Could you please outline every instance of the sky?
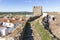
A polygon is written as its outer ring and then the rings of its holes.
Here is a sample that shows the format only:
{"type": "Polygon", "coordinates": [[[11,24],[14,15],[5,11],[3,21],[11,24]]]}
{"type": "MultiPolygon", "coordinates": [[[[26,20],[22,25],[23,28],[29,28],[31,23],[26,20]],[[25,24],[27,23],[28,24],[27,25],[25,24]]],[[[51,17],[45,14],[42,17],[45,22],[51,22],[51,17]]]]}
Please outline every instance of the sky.
{"type": "Polygon", "coordinates": [[[32,12],[33,10],[33,6],[42,6],[43,8],[43,12],[50,11],[48,12],[55,11],[60,11],[60,0],[0,0],[0,12],[14,12],[27,11],[32,12]]]}

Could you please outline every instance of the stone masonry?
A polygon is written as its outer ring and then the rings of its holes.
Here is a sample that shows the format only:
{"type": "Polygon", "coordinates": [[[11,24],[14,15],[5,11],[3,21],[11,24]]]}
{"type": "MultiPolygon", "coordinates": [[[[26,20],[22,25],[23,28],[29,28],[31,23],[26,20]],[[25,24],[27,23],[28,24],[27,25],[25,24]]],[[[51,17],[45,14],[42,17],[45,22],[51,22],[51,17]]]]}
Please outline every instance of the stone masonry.
{"type": "Polygon", "coordinates": [[[42,6],[34,6],[33,9],[33,15],[36,16],[40,16],[42,13],[42,6]]]}

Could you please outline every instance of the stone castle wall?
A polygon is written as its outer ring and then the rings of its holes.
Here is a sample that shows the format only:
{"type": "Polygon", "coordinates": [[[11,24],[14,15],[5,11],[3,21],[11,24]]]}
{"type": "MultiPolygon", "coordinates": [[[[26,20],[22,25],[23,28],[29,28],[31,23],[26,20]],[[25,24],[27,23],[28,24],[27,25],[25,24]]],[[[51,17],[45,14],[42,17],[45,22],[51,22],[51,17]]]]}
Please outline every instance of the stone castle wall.
{"type": "Polygon", "coordinates": [[[49,26],[52,32],[56,37],[60,39],[60,13],[58,12],[49,12],[46,14],[50,15],[54,15],[56,19],[55,21],[51,21],[50,24],[50,26],[49,26]]]}

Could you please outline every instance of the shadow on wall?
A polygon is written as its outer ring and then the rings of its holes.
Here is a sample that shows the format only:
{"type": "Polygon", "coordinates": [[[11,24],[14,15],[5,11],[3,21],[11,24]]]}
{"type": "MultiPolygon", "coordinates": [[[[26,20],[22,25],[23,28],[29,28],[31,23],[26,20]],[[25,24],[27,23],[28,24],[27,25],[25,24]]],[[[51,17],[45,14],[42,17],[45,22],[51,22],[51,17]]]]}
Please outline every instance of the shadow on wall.
{"type": "Polygon", "coordinates": [[[28,21],[30,21],[30,22],[35,20],[39,18],[40,17],[42,16],[40,15],[41,16],[30,17],[28,21]]]}
{"type": "Polygon", "coordinates": [[[32,31],[30,23],[27,22],[25,27],[25,31],[23,37],[23,39],[21,40],[34,40],[32,35],[32,31]]]}

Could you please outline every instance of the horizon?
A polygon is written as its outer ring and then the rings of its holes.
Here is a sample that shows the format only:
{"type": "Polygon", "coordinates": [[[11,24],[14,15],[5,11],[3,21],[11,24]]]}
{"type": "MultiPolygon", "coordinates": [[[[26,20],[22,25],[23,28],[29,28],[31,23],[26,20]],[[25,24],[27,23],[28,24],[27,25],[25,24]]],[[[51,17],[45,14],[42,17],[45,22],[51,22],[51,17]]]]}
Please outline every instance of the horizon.
{"type": "Polygon", "coordinates": [[[60,0],[0,0],[0,12],[27,12],[25,11],[30,12],[34,11],[33,10],[33,7],[36,6],[42,6],[43,8],[43,10],[41,11],[45,12],[49,11],[47,12],[60,12],[60,3],[59,5],[60,1],[60,0]]]}

